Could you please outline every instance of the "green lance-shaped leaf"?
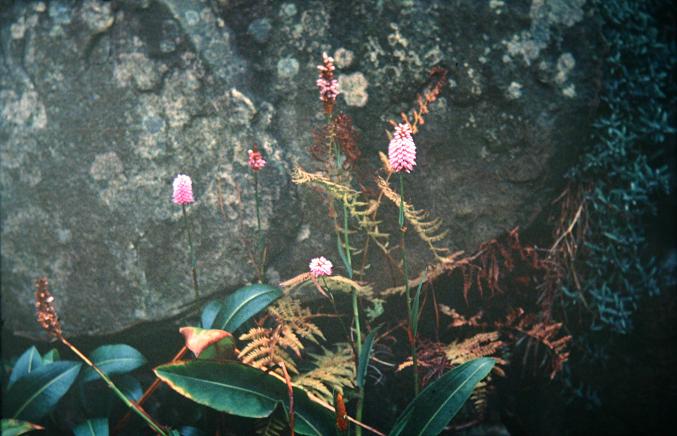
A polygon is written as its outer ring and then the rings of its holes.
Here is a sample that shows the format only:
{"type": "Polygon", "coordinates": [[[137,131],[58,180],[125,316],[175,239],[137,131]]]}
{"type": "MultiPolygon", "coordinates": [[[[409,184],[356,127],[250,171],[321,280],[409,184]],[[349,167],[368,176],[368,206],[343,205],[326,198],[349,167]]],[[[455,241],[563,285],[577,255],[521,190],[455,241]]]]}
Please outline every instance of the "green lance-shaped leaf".
{"type": "Polygon", "coordinates": [[[494,359],[483,357],[465,363],[444,374],[441,378],[430,384],[410,403],[397,420],[389,436],[408,435],[438,435],[459,411],[472,393],[476,384],[489,374],[495,363],[494,359]]]}
{"type": "Polygon", "coordinates": [[[24,376],[42,366],[42,359],[39,352],[35,346],[32,346],[24,352],[17,360],[10,375],[7,386],[9,389],[17,381],[24,376]]]}
{"type": "Polygon", "coordinates": [[[411,313],[411,322],[413,337],[416,339],[419,321],[420,297],[421,295],[422,286],[426,279],[426,272],[425,270],[419,282],[413,301],[411,313]]]}
{"type": "Polygon", "coordinates": [[[49,364],[57,361],[60,360],[60,355],[57,349],[55,348],[54,348],[49,351],[43,355],[42,360],[43,364],[49,364]]]}
{"type": "Polygon", "coordinates": [[[361,389],[364,385],[364,382],[367,372],[368,365],[371,353],[374,343],[374,339],[378,329],[377,327],[370,332],[366,338],[362,347],[361,353],[359,357],[357,373],[356,378],[356,386],[361,389]]]}
{"type": "Polygon", "coordinates": [[[342,261],[348,275],[348,277],[352,279],[353,275],[352,267],[346,255],[346,252],[343,246],[340,235],[337,235],[337,248],[340,258],[342,261]]]}
{"type": "MultiPolygon", "coordinates": [[[[156,375],[178,393],[196,402],[220,411],[239,416],[254,418],[263,418],[269,416],[280,403],[288,414],[289,398],[286,384],[280,380],[259,370],[237,362],[218,362],[197,360],[159,366],[155,370],[156,375]]],[[[294,388],[295,431],[304,435],[334,435],[334,422],[333,415],[321,406],[311,401],[303,390],[294,388]]]]}
{"type": "Polygon", "coordinates": [[[211,328],[217,315],[223,306],[223,302],[216,300],[212,300],[204,306],[201,316],[201,324],[202,328],[209,329],[211,328]]]}
{"type": "Polygon", "coordinates": [[[0,434],[3,436],[17,436],[37,430],[44,430],[44,428],[36,424],[24,421],[12,419],[2,419],[1,423],[0,434]]]}
{"type": "Polygon", "coordinates": [[[44,365],[18,380],[7,392],[6,397],[3,402],[3,416],[32,421],[38,421],[52,409],[73,384],[80,370],[81,364],[77,362],[67,361],[60,361],[48,365],[44,365]]]}
{"type": "Polygon", "coordinates": [[[216,316],[211,328],[225,330],[232,333],[244,323],[283,295],[282,289],[266,284],[254,284],[239,289],[225,298],[223,306],[216,316]]]}
{"type": "Polygon", "coordinates": [[[95,419],[90,419],[82,423],[73,429],[74,436],[109,436],[109,424],[107,418],[97,418],[95,419]]]}
{"type": "MultiPolygon", "coordinates": [[[[146,360],[142,354],[134,348],[128,345],[122,344],[104,345],[93,351],[90,357],[94,364],[103,372],[107,375],[126,374],[146,364],[146,360]]],[[[93,369],[88,367],[83,371],[82,382],[87,382],[99,379],[101,378],[93,369]]]]}

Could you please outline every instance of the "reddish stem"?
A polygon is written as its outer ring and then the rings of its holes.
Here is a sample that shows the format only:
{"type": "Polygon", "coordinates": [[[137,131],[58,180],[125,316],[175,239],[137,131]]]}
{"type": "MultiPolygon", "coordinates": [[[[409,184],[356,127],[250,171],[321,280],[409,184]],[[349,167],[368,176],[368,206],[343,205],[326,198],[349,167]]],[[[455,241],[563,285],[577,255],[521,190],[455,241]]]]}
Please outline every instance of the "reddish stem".
{"type": "MultiPolygon", "coordinates": [[[[154,382],[150,385],[136,404],[140,406],[149,398],[160,385],[161,383],[160,379],[155,378],[154,382]]],[[[115,426],[113,430],[113,434],[117,434],[126,426],[128,422],[131,417],[131,411],[128,411],[118,422],[115,426]]],[[[171,362],[175,362],[183,358],[188,350],[187,346],[183,346],[181,350],[174,356],[171,362]]]]}

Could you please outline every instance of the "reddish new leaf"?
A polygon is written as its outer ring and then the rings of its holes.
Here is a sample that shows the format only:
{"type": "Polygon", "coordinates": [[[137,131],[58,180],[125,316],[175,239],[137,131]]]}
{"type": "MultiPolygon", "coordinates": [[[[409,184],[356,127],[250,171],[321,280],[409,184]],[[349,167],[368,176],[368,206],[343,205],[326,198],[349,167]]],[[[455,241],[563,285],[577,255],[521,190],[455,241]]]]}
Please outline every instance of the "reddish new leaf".
{"type": "Polygon", "coordinates": [[[230,333],[223,330],[211,329],[205,329],[194,327],[183,327],[178,330],[185,338],[186,347],[193,352],[196,357],[199,357],[201,353],[209,347],[222,341],[227,338],[232,345],[233,342],[232,336],[230,333]]]}

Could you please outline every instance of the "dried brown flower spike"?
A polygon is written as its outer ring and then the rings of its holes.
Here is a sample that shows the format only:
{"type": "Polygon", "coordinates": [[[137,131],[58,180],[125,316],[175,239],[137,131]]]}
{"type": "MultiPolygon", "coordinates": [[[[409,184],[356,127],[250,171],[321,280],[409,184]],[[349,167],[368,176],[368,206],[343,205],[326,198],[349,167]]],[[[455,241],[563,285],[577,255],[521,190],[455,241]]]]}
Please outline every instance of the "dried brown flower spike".
{"type": "Polygon", "coordinates": [[[62,331],[58,316],[54,306],[54,296],[49,292],[48,285],[48,281],[46,277],[41,277],[36,282],[35,303],[37,314],[37,320],[41,327],[49,333],[59,339],[62,339],[62,331]]]}

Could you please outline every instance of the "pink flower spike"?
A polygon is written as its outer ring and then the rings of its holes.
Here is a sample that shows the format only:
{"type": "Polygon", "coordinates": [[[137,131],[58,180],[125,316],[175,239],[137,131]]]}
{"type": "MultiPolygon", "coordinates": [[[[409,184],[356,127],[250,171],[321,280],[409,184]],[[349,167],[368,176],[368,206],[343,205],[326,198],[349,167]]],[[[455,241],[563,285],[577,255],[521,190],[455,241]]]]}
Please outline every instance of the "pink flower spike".
{"type": "Polygon", "coordinates": [[[185,205],[190,204],[194,202],[192,187],[192,182],[190,177],[184,174],[180,174],[176,176],[173,182],[173,191],[172,200],[174,204],[181,205],[185,205]]]}
{"type": "Polygon", "coordinates": [[[407,123],[401,123],[395,127],[395,131],[392,138],[389,143],[388,150],[388,154],[390,165],[395,172],[399,172],[406,171],[407,173],[411,172],[416,164],[416,147],[412,137],[411,126],[407,123]]]}
{"type": "Polygon", "coordinates": [[[322,276],[328,276],[332,274],[332,270],[333,264],[328,260],[322,256],[320,257],[312,259],[309,265],[310,273],[316,278],[322,276]]]}
{"type": "Polygon", "coordinates": [[[262,155],[258,150],[256,144],[253,146],[253,150],[248,150],[249,157],[248,162],[249,167],[254,171],[258,171],[264,168],[267,162],[263,159],[262,155]]]}
{"type": "Polygon", "coordinates": [[[316,81],[316,85],[319,89],[320,93],[320,100],[324,102],[327,110],[331,112],[328,108],[332,107],[339,93],[338,81],[334,77],[334,73],[335,67],[333,63],[334,59],[323,52],[323,61],[322,65],[318,65],[319,75],[318,79],[316,81]]]}

